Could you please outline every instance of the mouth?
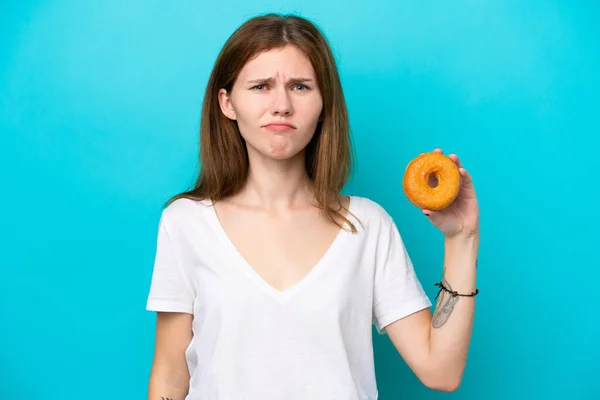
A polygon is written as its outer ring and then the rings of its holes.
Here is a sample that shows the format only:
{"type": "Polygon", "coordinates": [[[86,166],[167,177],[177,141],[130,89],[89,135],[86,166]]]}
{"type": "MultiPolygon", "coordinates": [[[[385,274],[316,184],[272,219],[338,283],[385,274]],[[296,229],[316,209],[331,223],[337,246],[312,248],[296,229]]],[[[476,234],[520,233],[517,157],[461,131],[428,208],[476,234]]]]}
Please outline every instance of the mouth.
{"type": "Polygon", "coordinates": [[[280,132],[290,131],[295,129],[297,128],[293,125],[289,123],[270,123],[272,124],[265,125],[264,128],[268,129],[268,130],[280,132]]]}

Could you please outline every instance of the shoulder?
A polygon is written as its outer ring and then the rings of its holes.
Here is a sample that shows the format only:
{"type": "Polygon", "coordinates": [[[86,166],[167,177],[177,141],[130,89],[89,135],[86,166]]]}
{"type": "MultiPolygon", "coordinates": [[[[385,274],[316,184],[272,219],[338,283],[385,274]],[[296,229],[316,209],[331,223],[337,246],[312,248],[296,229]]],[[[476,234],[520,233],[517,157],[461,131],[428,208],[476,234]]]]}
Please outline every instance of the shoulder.
{"type": "Polygon", "coordinates": [[[161,213],[161,224],[170,229],[177,229],[196,222],[199,218],[201,220],[206,220],[209,210],[212,206],[212,202],[209,200],[198,200],[186,198],[178,198],[166,206],[161,213]]]}
{"type": "Polygon", "coordinates": [[[371,228],[381,228],[385,229],[390,227],[393,223],[393,219],[387,210],[379,203],[370,198],[359,196],[350,196],[351,201],[350,206],[350,210],[354,216],[358,219],[360,224],[366,229],[371,228]]]}

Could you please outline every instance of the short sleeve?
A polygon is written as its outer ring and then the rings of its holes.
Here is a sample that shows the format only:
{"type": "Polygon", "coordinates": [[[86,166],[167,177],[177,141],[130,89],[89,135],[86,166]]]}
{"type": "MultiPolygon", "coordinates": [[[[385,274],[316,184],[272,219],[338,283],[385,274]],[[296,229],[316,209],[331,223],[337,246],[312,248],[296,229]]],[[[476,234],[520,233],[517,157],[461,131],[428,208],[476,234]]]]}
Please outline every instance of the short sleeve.
{"type": "Polygon", "coordinates": [[[180,312],[193,314],[194,293],[188,280],[181,261],[181,255],[167,227],[166,220],[163,212],[159,223],[155,257],[150,289],[149,294],[147,299],[146,310],[153,311],[180,312]]]}
{"type": "Polygon", "coordinates": [[[385,224],[384,232],[380,237],[381,243],[379,247],[381,253],[376,261],[374,281],[373,306],[373,321],[379,334],[385,334],[384,328],[391,323],[411,314],[431,306],[431,302],[424,291],[417,277],[412,263],[396,225],[390,217],[389,223],[385,224]]]}

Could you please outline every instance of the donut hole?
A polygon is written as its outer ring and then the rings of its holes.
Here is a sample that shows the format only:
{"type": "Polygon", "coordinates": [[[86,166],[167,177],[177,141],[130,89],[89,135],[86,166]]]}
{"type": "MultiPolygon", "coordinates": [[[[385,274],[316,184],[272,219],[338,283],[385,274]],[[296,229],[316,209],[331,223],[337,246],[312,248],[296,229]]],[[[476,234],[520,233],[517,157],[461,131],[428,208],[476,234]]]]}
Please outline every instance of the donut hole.
{"type": "Polygon", "coordinates": [[[427,183],[430,188],[434,188],[438,186],[439,182],[438,178],[436,173],[431,173],[428,177],[427,183]]]}

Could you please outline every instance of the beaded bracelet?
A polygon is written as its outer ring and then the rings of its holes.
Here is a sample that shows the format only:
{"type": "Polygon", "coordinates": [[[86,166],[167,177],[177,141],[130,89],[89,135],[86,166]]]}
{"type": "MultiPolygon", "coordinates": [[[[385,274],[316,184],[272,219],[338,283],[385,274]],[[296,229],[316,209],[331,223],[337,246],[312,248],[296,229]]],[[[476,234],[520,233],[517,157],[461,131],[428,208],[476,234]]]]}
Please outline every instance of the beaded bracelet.
{"type": "Polygon", "coordinates": [[[471,297],[476,295],[479,293],[479,289],[476,289],[476,291],[469,294],[461,294],[456,291],[452,291],[445,287],[442,282],[438,282],[433,286],[439,286],[440,290],[436,296],[436,300],[437,298],[441,292],[443,290],[449,293],[454,297],[459,296],[471,297]]]}

